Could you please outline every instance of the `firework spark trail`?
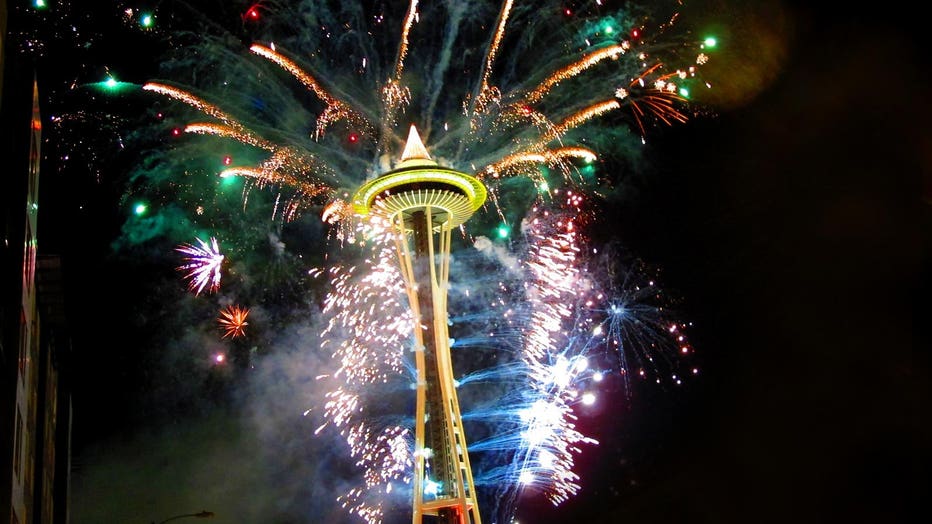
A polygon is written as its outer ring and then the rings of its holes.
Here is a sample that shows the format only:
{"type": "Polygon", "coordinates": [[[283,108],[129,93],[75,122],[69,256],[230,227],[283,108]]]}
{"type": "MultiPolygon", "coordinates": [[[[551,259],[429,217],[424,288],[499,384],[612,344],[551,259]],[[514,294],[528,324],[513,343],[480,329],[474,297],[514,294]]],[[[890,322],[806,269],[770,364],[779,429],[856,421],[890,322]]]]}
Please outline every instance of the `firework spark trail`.
{"type": "Polygon", "coordinates": [[[409,88],[402,84],[402,78],[409,46],[409,35],[412,27],[419,17],[417,10],[418,0],[410,0],[408,9],[401,27],[401,34],[395,59],[392,76],[386,80],[381,89],[382,103],[382,109],[380,122],[381,128],[379,143],[379,148],[382,152],[388,150],[394,137],[391,131],[397,123],[398,114],[399,110],[408,105],[411,99],[411,93],[409,88]]]}
{"type": "Polygon", "coordinates": [[[610,111],[620,108],[620,103],[615,100],[606,100],[591,105],[569,116],[542,137],[539,142],[539,145],[545,145],[557,139],[568,131],[577,127],[589,120],[610,111]]]}
{"type": "Polygon", "coordinates": [[[241,143],[269,151],[274,151],[278,148],[275,144],[256,136],[245,130],[240,126],[234,127],[208,123],[193,123],[187,125],[184,130],[186,133],[212,135],[233,139],[241,143]]]}
{"type": "Polygon", "coordinates": [[[393,82],[400,82],[404,68],[405,58],[407,57],[409,44],[409,35],[411,27],[418,17],[417,8],[418,0],[410,0],[409,7],[402,28],[399,46],[395,63],[393,82]]]}
{"type": "Polygon", "coordinates": [[[483,70],[483,74],[480,85],[484,87],[489,85],[488,81],[491,74],[495,59],[500,47],[509,15],[513,4],[513,0],[505,0],[502,5],[493,39],[487,51],[483,70]]]}
{"type": "MultiPolygon", "coordinates": [[[[683,86],[697,81],[695,66],[709,60],[704,52],[683,60],[693,47],[630,35],[634,22],[627,20],[611,35],[574,28],[572,16],[558,21],[507,0],[485,10],[485,1],[424,4],[411,0],[402,18],[379,7],[340,6],[337,13],[320,12],[321,32],[294,26],[290,54],[310,61],[306,68],[269,45],[252,44],[248,56],[259,55],[290,75],[316,97],[316,120],[311,127],[265,112],[237,111],[250,117],[247,124],[184,89],[149,82],[144,89],[175,99],[221,122],[188,124],[185,131],[235,141],[266,153],[255,165],[226,168],[221,176],[242,176],[253,187],[278,190],[273,211],[289,221],[318,206],[352,263],[332,265],[320,271],[330,282],[322,313],[330,320],[322,334],[322,349],[330,353],[338,369],[325,375],[330,387],[323,404],[326,421],[317,432],[334,427],[345,440],[362,474],[363,488],[350,490],[338,500],[354,514],[371,523],[380,522],[391,505],[390,493],[402,492],[411,474],[412,444],[403,410],[378,392],[403,389],[412,380],[410,360],[403,349],[410,341],[413,324],[389,235],[379,223],[358,221],[351,214],[347,190],[391,167],[385,159],[399,156],[393,150],[400,142],[394,124],[410,109],[423,117],[420,128],[434,131],[429,153],[453,167],[478,174],[489,187],[488,219],[524,220],[523,239],[506,249],[517,262],[500,262],[495,271],[510,273],[495,286],[451,296],[451,307],[464,307],[463,315],[452,315],[460,348],[493,348],[503,360],[485,370],[470,368],[459,383],[465,390],[496,375],[502,404],[482,404],[464,420],[497,419],[499,434],[479,440],[469,451],[494,454],[493,467],[476,477],[501,499],[498,515],[508,521],[522,488],[542,492],[556,505],[576,493],[580,481],[572,466],[583,445],[595,443],[576,429],[573,406],[579,402],[579,386],[594,375],[587,367],[589,353],[612,352],[627,379],[628,353],[649,364],[658,338],[677,338],[681,327],[666,320],[639,325],[654,310],[636,308],[647,296],[631,295],[623,302],[611,302],[620,291],[595,282],[589,288],[608,290],[593,300],[582,296],[588,289],[577,285],[597,276],[583,272],[585,258],[579,220],[569,218],[586,214],[581,194],[593,187],[580,173],[579,161],[589,164],[604,153],[573,131],[614,129],[625,119],[643,139],[650,123],[672,124],[687,119],[683,86]],[[519,197],[506,192],[509,178],[531,179],[536,191],[519,197]],[[361,23],[400,29],[400,36],[389,43],[376,40],[382,33],[361,23]],[[417,41],[440,42],[438,51],[419,56],[417,41]],[[349,76],[334,68],[351,54],[356,71],[349,76]],[[445,10],[447,23],[419,23],[445,10]],[[481,64],[459,48],[482,50],[481,64]],[[412,78],[425,78],[424,85],[405,85],[408,70],[412,78]],[[514,27],[538,38],[516,39],[514,27]],[[511,48],[534,55],[508,58],[511,48]],[[498,11],[493,25],[478,18],[498,11]],[[350,40],[359,44],[359,55],[345,46],[350,40]],[[498,316],[475,313],[476,308],[499,312],[498,316]],[[561,176],[554,180],[544,167],[557,170],[561,176]],[[629,316],[610,314],[622,305],[629,316]],[[685,64],[671,67],[663,56],[685,64]],[[392,58],[380,55],[388,49],[397,50],[392,58]]],[[[260,80],[236,79],[235,85],[263,88],[264,69],[243,66],[260,80]]],[[[663,23],[657,36],[671,30],[676,14],[663,23]]],[[[306,18],[294,16],[282,21],[288,28],[306,18]]],[[[325,6],[307,3],[301,9],[324,10],[325,6]]],[[[287,98],[278,91],[269,98],[287,98]]]]}
{"type": "MultiPolygon", "coordinates": [[[[468,99],[464,104],[464,112],[469,121],[469,132],[476,136],[481,131],[485,115],[492,111],[493,106],[497,106],[502,98],[500,89],[489,84],[489,82],[498,52],[505,34],[506,26],[513,2],[509,0],[505,0],[502,4],[498,17],[494,34],[492,39],[486,50],[481,76],[477,85],[473,92],[468,94],[468,99]]],[[[456,155],[458,159],[466,149],[467,141],[461,141],[456,155]]]]}
{"type": "Polygon", "coordinates": [[[328,183],[299,176],[307,170],[314,170],[321,173],[326,173],[328,168],[313,157],[288,148],[276,149],[271,157],[264,161],[258,169],[242,168],[232,168],[225,170],[220,173],[221,178],[232,176],[244,176],[257,179],[260,189],[270,184],[281,185],[294,189],[308,201],[319,195],[328,194],[334,189],[328,183]]]}
{"type": "MultiPolygon", "coordinates": [[[[687,118],[683,113],[676,108],[675,104],[682,101],[682,98],[674,93],[663,91],[657,91],[653,93],[645,93],[635,99],[630,100],[629,104],[632,109],[632,115],[636,122],[636,124],[642,135],[646,134],[646,128],[645,117],[652,116],[657,118],[664,123],[669,125],[675,122],[685,122],[687,118]]],[[[624,96],[628,96],[626,91],[624,96]]]]}
{"type": "MultiPolygon", "coordinates": [[[[528,168],[543,165],[558,168],[569,177],[569,169],[564,160],[568,158],[582,159],[587,162],[592,162],[597,158],[594,152],[588,149],[579,147],[563,147],[538,153],[534,152],[524,152],[512,154],[495,163],[485,167],[484,174],[496,178],[506,176],[510,172],[524,169],[527,174],[528,168]]],[[[529,176],[535,177],[534,173],[530,172],[529,176]]]]}
{"type": "MultiPolygon", "coordinates": [[[[275,164],[275,156],[258,168],[229,168],[220,173],[220,178],[239,177],[256,181],[256,186],[261,189],[273,184],[284,184],[295,189],[295,196],[282,205],[281,198],[276,198],[276,202],[272,212],[273,217],[280,213],[278,209],[282,208],[281,215],[285,221],[293,220],[308,202],[313,202],[316,197],[323,194],[329,194],[332,189],[328,186],[319,184],[315,185],[299,179],[289,174],[280,172],[274,168],[275,164]]],[[[244,190],[244,206],[248,201],[248,194],[250,187],[246,186],[244,190]]]]}
{"type": "Polygon", "coordinates": [[[612,45],[607,48],[595,51],[585,56],[581,59],[555,72],[543,81],[534,89],[525,96],[525,102],[529,104],[540,102],[543,97],[556,85],[560,82],[578,75],[587,69],[606,59],[615,59],[629,48],[630,44],[625,43],[618,45],[612,45]]]}
{"type": "Polygon", "coordinates": [[[180,101],[208,115],[216,118],[228,126],[239,131],[244,131],[242,124],[216,106],[210,104],[185,90],[159,83],[150,82],[143,85],[143,89],[167,96],[180,101]]]}
{"type": "Polygon", "coordinates": [[[304,85],[312,91],[323,101],[329,106],[334,105],[341,105],[341,102],[323,88],[314,77],[307,73],[291,60],[285,57],[273,49],[257,44],[253,44],[250,49],[253,53],[266,58],[275,63],[290,73],[304,85]]]}
{"type": "MultiPolygon", "coordinates": [[[[329,166],[317,160],[314,156],[291,147],[283,147],[257,136],[220,109],[181,89],[154,83],[148,83],[142,88],[167,95],[179,100],[204,113],[223,121],[226,125],[206,123],[191,123],[184,128],[186,133],[212,135],[232,139],[241,143],[272,152],[272,156],[257,169],[244,167],[228,169],[220,173],[220,177],[242,176],[255,181],[260,189],[272,185],[289,188],[295,192],[285,206],[285,211],[281,214],[285,220],[292,220],[306,206],[315,202],[317,197],[332,194],[334,176],[329,166]],[[311,169],[317,175],[311,179],[304,174],[311,169]]],[[[337,102],[328,105],[328,110],[336,108],[347,118],[359,119],[337,102]]],[[[248,194],[248,186],[243,193],[248,194]]]]}
{"type": "Polygon", "coordinates": [[[372,124],[356,112],[350,109],[347,104],[336,98],[324,89],[316,79],[302,69],[294,62],[274,50],[258,44],[250,46],[251,51],[272,61],[290,73],[304,85],[313,92],[326,104],[326,108],[317,120],[315,134],[315,138],[320,139],[327,127],[342,119],[347,119],[364,128],[372,128],[372,124]]]}

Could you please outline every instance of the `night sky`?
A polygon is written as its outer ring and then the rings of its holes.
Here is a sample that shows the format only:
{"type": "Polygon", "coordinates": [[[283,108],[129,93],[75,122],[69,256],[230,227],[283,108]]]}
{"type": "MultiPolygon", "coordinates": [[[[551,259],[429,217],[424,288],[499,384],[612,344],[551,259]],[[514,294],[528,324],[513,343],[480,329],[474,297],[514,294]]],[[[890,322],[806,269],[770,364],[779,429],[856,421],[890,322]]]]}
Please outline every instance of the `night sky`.
{"type": "MultiPolygon", "coordinates": [[[[641,384],[579,423],[602,443],[580,455],[580,494],[558,508],[532,497],[517,511],[521,522],[721,523],[726,522],[907,522],[926,505],[932,474],[929,339],[922,304],[929,291],[932,188],[928,60],[917,44],[918,16],[902,12],[852,12],[847,4],[813,7],[807,2],[708,1],[699,3],[709,20],[717,20],[729,70],[712,115],[652,132],[638,180],[604,210],[605,231],[662,272],[664,286],[680,297],[683,316],[694,324],[689,336],[702,372],[679,389],[641,384]]],[[[281,333],[278,352],[269,350],[249,382],[205,365],[203,339],[178,336],[171,351],[156,346],[174,326],[163,322],[179,308],[191,308],[184,289],[164,289],[178,258],[150,247],[128,247],[120,233],[131,201],[123,197],[134,157],[113,144],[129,143],[136,120],[127,116],[153,100],[128,93],[122,97],[68,89],[70,81],[91,82],[109,72],[138,85],[157,75],[159,44],[119,17],[129,1],[99,5],[92,18],[74,1],[70,13],[89,36],[50,43],[39,65],[49,99],[46,114],[112,114],[111,127],[86,126],[73,158],[59,166],[58,126],[50,125],[41,182],[49,226],[40,225],[40,243],[63,254],[74,338],[74,424],[72,520],[75,524],[142,523],[207,508],[219,523],[350,522],[331,498],[346,471],[302,413],[314,389],[307,370],[321,365],[316,356],[281,349],[297,346],[304,335],[299,328],[281,333]]],[[[288,243],[321,231],[303,222],[281,233],[288,243]]]]}

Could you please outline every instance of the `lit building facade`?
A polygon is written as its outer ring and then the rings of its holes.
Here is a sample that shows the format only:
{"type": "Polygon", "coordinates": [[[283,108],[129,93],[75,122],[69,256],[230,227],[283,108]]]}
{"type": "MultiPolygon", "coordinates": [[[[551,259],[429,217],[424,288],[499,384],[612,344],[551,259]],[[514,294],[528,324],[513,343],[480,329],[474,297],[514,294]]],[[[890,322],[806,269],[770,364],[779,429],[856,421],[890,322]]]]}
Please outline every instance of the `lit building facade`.
{"type": "Polygon", "coordinates": [[[5,159],[5,168],[0,177],[2,213],[0,217],[0,337],[0,524],[66,524],[68,520],[68,483],[70,464],[70,400],[62,378],[71,347],[65,321],[60,257],[40,255],[38,242],[39,178],[41,162],[42,126],[39,85],[30,60],[15,55],[8,48],[8,5],[4,0],[0,5],[0,55],[3,73],[0,79],[0,123],[4,137],[1,153],[5,159]]]}

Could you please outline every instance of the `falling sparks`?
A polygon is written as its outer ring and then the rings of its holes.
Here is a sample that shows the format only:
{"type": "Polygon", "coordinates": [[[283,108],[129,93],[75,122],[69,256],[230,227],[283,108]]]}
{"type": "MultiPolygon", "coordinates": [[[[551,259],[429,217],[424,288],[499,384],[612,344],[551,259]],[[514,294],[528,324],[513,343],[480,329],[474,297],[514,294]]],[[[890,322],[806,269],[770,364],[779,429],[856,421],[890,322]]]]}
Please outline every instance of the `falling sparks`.
{"type": "MultiPolygon", "coordinates": [[[[571,305],[575,302],[578,273],[576,259],[579,255],[577,233],[571,217],[576,214],[551,214],[541,211],[543,216],[533,221],[529,234],[536,237],[528,264],[533,298],[531,302],[532,312],[525,353],[525,362],[530,372],[530,388],[539,393],[539,398],[524,415],[526,422],[525,439],[527,443],[523,453],[518,455],[521,475],[528,471],[526,464],[532,464],[530,471],[547,471],[550,484],[545,492],[554,505],[559,504],[579,490],[578,475],[572,471],[574,450],[581,444],[596,444],[595,440],[584,435],[575,428],[571,405],[578,394],[574,386],[576,376],[585,371],[585,357],[567,350],[570,344],[563,329],[572,315],[571,305]]],[[[582,200],[571,193],[568,197],[571,209],[578,210],[582,200]]]]}

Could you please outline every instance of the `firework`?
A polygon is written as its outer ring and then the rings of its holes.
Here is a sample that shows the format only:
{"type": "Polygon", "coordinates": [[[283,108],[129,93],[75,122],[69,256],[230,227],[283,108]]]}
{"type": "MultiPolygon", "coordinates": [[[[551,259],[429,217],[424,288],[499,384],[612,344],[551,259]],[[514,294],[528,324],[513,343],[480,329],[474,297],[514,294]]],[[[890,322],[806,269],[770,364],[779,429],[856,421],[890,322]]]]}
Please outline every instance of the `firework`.
{"type": "Polygon", "coordinates": [[[249,324],[246,320],[250,310],[237,305],[231,305],[222,310],[217,320],[224,332],[223,338],[235,338],[245,335],[245,326],[249,324]]]}
{"type": "Polygon", "coordinates": [[[176,248],[176,251],[184,254],[184,264],[175,268],[185,273],[185,278],[189,279],[188,288],[197,295],[201,293],[205,287],[210,291],[216,292],[219,288],[221,280],[221,269],[225,256],[221,254],[217,240],[212,237],[209,242],[196,238],[198,245],[184,244],[176,248]]]}
{"type": "Polygon", "coordinates": [[[692,323],[682,320],[677,307],[677,300],[659,285],[659,270],[650,267],[642,261],[620,252],[620,248],[613,248],[590,258],[585,274],[586,301],[579,310],[584,319],[576,324],[576,335],[585,346],[605,349],[599,353],[608,359],[605,364],[616,370],[623,377],[627,393],[631,391],[631,376],[661,384],[681,385],[688,376],[698,374],[699,368],[687,365],[694,351],[688,335],[692,323]]]}
{"type": "MultiPolygon", "coordinates": [[[[321,374],[329,389],[322,403],[326,419],[317,432],[333,429],[343,437],[361,474],[361,486],[338,496],[348,511],[371,523],[380,522],[410,488],[413,443],[404,396],[414,379],[410,348],[414,320],[405,303],[404,284],[395,264],[393,233],[376,217],[354,217],[351,192],[407,154],[400,151],[411,121],[417,123],[432,157],[457,170],[474,174],[489,188],[489,200],[470,225],[479,232],[498,225],[498,239],[462,234],[456,241],[450,287],[451,348],[472,350],[455,354],[465,419],[478,439],[469,451],[480,455],[475,481],[496,519],[510,520],[522,490],[538,491],[558,505],[581,489],[580,476],[573,470],[576,456],[597,443],[576,427],[577,406],[595,399],[588,389],[605,371],[629,375],[629,354],[647,374],[654,354],[672,343],[690,352],[681,323],[642,304],[656,296],[652,285],[637,294],[610,272],[593,267],[585,229],[596,224],[587,201],[611,190],[617,176],[594,172],[619,150],[640,147],[653,124],[672,125],[690,117],[689,91],[708,87],[697,68],[709,60],[708,50],[687,32],[677,33],[677,9],[652,17],[636,10],[610,11],[599,3],[573,14],[560,7],[474,1],[424,4],[411,0],[406,10],[394,13],[380,4],[341,3],[331,11],[315,2],[263,6],[262,17],[248,15],[255,40],[246,53],[226,53],[222,78],[189,88],[153,81],[144,88],[178,103],[201,119],[183,126],[184,131],[205,140],[244,148],[249,163],[222,169],[220,176],[244,180],[244,196],[257,187],[275,195],[271,213],[288,223],[312,210],[334,229],[342,250],[314,273],[327,279],[321,349],[333,358],[334,368],[321,374]],[[314,11],[319,27],[294,26],[314,11]],[[600,367],[605,354],[613,356],[612,366],[600,367]]],[[[232,306],[220,314],[226,337],[242,336],[248,310],[232,306]]],[[[211,57],[226,35],[207,33],[199,49],[211,57]]]]}

